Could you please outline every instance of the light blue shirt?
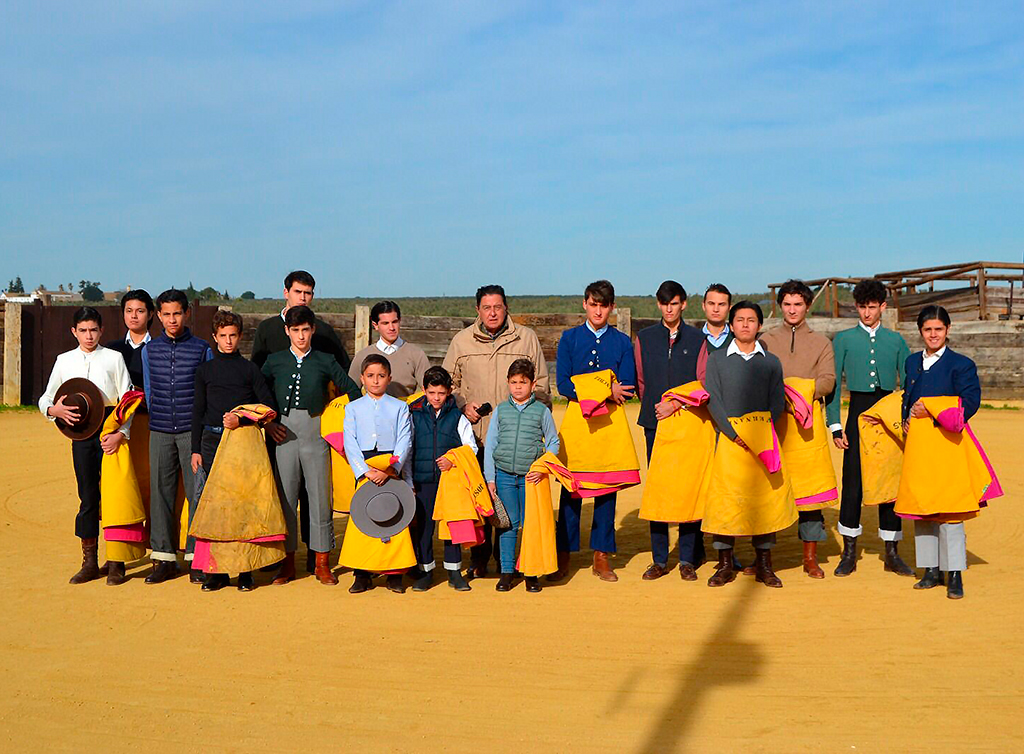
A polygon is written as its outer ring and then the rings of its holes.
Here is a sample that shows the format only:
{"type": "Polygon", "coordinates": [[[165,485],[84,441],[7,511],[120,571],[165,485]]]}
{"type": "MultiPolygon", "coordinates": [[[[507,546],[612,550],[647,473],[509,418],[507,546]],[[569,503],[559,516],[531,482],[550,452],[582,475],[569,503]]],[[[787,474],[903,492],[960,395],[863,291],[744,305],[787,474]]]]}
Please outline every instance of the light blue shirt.
{"type": "Polygon", "coordinates": [[[709,343],[716,348],[720,348],[730,333],[730,329],[727,323],[724,327],[721,333],[717,336],[711,334],[707,326],[707,322],[705,322],[702,328],[702,330],[709,343]]]}
{"type": "Polygon", "coordinates": [[[588,329],[598,338],[602,337],[607,330],[609,326],[607,323],[599,330],[595,330],[588,319],[585,324],[588,329]]]}
{"type": "Polygon", "coordinates": [[[398,472],[402,471],[410,455],[412,444],[412,426],[408,405],[403,401],[386,394],[378,398],[365,395],[346,406],[344,424],[344,445],[346,458],[356,478],[363,477],[369,468],[364,459],[364,451],[376,450],[389,451],[399,460],[392,467],[398,472]]]}
{"type": "MultiPolygon", "coordinates": [[[[499,435],[499,415],[496,411],[489,424],[484,447],[484,470],[485,481],[490,482],[496,481],[496,469],[493,455],[498,443],[499,435]]],[[[560,449],[560,441],[551,410],[547,409],[543,414],[542,422],[545,450],[557,455],[560,449]]],[[[519,403],[509,396],[508,401],[521,413],[530,402],[519,403]]]]}

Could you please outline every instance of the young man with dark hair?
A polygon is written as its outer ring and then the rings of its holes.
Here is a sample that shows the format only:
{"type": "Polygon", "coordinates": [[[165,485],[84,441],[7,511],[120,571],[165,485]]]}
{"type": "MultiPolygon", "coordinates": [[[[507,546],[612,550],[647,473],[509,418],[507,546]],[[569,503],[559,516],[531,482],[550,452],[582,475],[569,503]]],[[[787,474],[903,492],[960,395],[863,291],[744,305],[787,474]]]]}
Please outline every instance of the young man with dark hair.
{"type": "MultiPolygon", "coordinates": [[[[435,566],[433,543],[435,527],[433,516],[441,473],[452,468],[451,462],[443,456],[452,449],[464,445],[470,447],[476,453],[478,448],[471,423],[459,409],[452,395],[452,378],[442,366],[432,366],[425,371],[422,382],[423,396],[410,404],[413,439],[411,466],[417,508],[411,531],[417,555],[419,573],[415,576],[414,591],[426,591],[432,585],[435,566]]],[[[461,547],[449,540],[444,543],[444,567],[450,586],[458,591],[467,591],[471,589],[461,573],[461,547]]]]}
{"type": "MultiPolygon", "coordinates": [[[[639,466],[628,428],[621,406],[635,394],[636,370],[630,337],[608,324],[615,300],[614,288],[608,280],[597,280],[585,288],[583,303],[587,321],[565,331],[559,341],[557,353],[557,385],[560,395],[570,401],[561,429],[560,461],[578,479],[592,478],[602,486],[579,492],[595,499],[590,545],[594,552],[592,572],[604,581],[618,581],[608,556],[616,551],[615,532],[617,491],[639,483],[639,466]],[[588,399],[585,413],[576,383],[587,384],[600,399],[588,399]],[[599,381],[605,389],[599,393],[593,384],[599,381]]],[[[582,500],[563,487],[556,531],[559,569],[547,578],[553,582],[567,576],[570,553],[580,550],[580,513],[582,500]]]]}
{"type": "MultiPolygon", "coordinates": [[[[452,377],[454,399],[473,426],[478,446],[483,447],[491,415],[479,411],[485,404],[493,408],[509,397],[506,371],[515,360],[522,358],[530,359],[537,371],[535,393],[537,400],[551,407],[547,361],[535,332],[528,327],[516,324],[509,314],[504,289],[499,285],[484,285],[476,290],[477,316],[473,324],[457,333],[450,343],[442,365],[452,377]]],[[[484,527],[484,543],[471,549],[472,566],[468,573],[469,577],[481,577],[487,574],[488,562],[497,549],[492,543],[490,524],[484,527]]]]}
{"type": "MultiPolygon", "coordinates": [[[[843,553],[835,571],[835,576],[848,576],[856,569],[857,553],[857,538],[861,535],[862,483],[858,418],[885,396],[901,387],[905,379],[905,362],[910,353],[907,344],[901,335],[882,326],[881,319],[886,309],[887,290],[879,280],[861,280],[854,288],[853,294],[859,317],[859,325],[836,334],[833,343],[836,373],[836,387],[827,404],[827,420],[836,446],[843,450],[842,494],[838,530],[843,539],[843,553]],[[842,379],[844,375],[850,396],[845,432],[841,423],[842,379]]],[[[885,547],[884,570],[911,577],[914,573],[898,554],[898,543],[902,538],[902,522],[894,511],[895,500],[878,506],[879,536],[885,547]]]]}
{"type": "MultiPolygon", "coordinates": [[[[125,363],[118,352],[99,346],[102,330],[102,317],[94,307],[82,307],[73,315],[71,332],[78,342],[78,347],[58,355],[44,391],[38,402],[39,410],[51,421],[60,421],[72,425],[84,419],[81,408],[63,396],[55,402],[57,391],[69,379],[86,378],[100,390],[108,413],[132,387],[125,363]]],[[[113,454],[128,435],[130,422],[119,430],[101,437],[102,426],[89,438],[72,440],[71,449],[80,502],[80,506],[75,523],[75,534],[81,541],[83,557],[82,567],[69,581],[74,585],[100,578],[101,574],[97,560],[100,517],[100,474],[102,454],[113,454]]]]}
{"type": "MultiPolygon", "coordinates": [[[[634,356],[636,365],[638,393],[641,401],[638,423],[644,429],[648,464],[651,459],[658,421],[671,415],[680,407],[672,401],[665,401],[661,398],[668,389],[696,380],[697,358],[706,339],[702,333],[682,320],[687,300],[686,290],[677,281],[665,280],[655,293],[662,320],[657,324],[640,330],[634,341],[634,356]]],[[[679,552],[681,573],[684,580],[696,580],[695,570],[704,560],[703,540],[699,522],[679,523],[679,552]]],[[[653,562],[643,575],[644,580],[656,579],[668,574],[669,524],[661,521],[650,521],[653,562]]]]}
{"type": "Polygon", "coordinates": [[[783,469],[773,427],[783,416],[786,406],[782,366],[778,358],[765,350],[757,338],[764,314],[756,303],[744,299],[730,309],[729,323],[734,337],[727,348],[712,353],[708,360],[705,386],[709,394],[709,411],[719,433],[704,513],[703,530],[713,535],[719,563],[707,584],[712,587],[724,586],[736,577],[733,550],[736,536],[750,536],[755,550],[755,573],[757,581],[778,589],[783,583],[773,571],[770,552],[775,543],[776,533],[791,525],[797,518],[792,487],[783,469]]]}
{"type": "Polygon", "coordinates": [[[333,356],[311,348],[316,316],[307,306],[301,304],[287,308],[284,324],[290,343],[289,349],[271,354],[262,367],[262,372],[273,393],[279,413],[281,429],[270,432],[277,445],[274,462],[281,489],[287,525],[286,556],[273,584],[286,584],[295,578],[294,554],[297,548],[298,532],[297,510],[300,485],[304,484],[309,497],[310,537],[309,550],[314,553],[314,574],[321,583],[331,585],[339,583],[330,568],[329,556],[335,542],[332,519],[330,449],[321,434],[320,417],[329,401],[329,384],[333,382],[339,394],[346,392],[353,401],[359,397],[359,390],[333,356]]]}
{"type": "Polygon", "coordinates": [[[697,379],[703,382],[708,356],[715,351],[728,347],[732,337],[728,321],[729,314],[732,303],[732,295],[730,291],[723,283],[713,283],[707,287],[702,300],[702,307],[705,317],[705,322],[702,327],[702,333],[705,339],[698,356],[697,371],[697,379]]]}
{"type": "Polygon", "coordinates": [[[106,347],[119,352],[124,359],[134,387],[140,390],[144,388],[144,382],[142,366],[142,349],[151,339],[149,329],[155,314],[155,305],[151,296],[143,289],[130,290],[122,296],[120,304],[125,325],[128,331],[123,339],[119,338],[106,343],[106,347]]]}
{"type": "MultiPolygon", "coordinates": [[[[792,390],[800,392],[793,380],[813,381],[798,400],[807,402],[811,426],[802,430],[794,418],[780,423],[780,438],[791,478],[799,514],[799,536],[803,544],[803,570],[812,578],[824,578],[824,573],[818,564],[817,545],[826,538],[822,509],[837,505],[838,497],[823,415],[823,402],[835,387],[835,368],[832,344],[827,337],[810,329],[807,318],[813,298],[812,290],[802,280],[789,280],[781,286],[776,299],[782,311],[784,324],[763,334],[760,341],[782,364],[784,377],[792,390]]],[[[798,409],[791,401],[788,408],[791,414],[798,409]]]]}
{"type": "MultiPolygon", "coordinates": [[[[190,526],[197,504],[194,493],[194,477],[191,465],[192,438],[191,431],[196,369],[213,356],[208,342],[193,335],[186,324],[190,304],[184,292],[170,288],[157,296],[155,307],[164,332],[149,342],[142,350],[144,387],[149,418],[150,512],[153,571],[144,581],[149,584],[161,583],[177,575],[178,522],[175,517],[179,475],[183,479],[190,526]]],[[[185,562],[191,563],[195,540],[187,538],[185,562]]],[[[194,571],[190,575],[190,582],[202,583],[202,573],[194,571]]]]}
{"type": "Polygon", "coordinates": [[[389,394],[400,399],[405,399],[420,390],[424,374],[430,366],[429,360],[422,349],[405,341],[400,335],[401,323],[401,309],[395,301],[385,300],[377,303],[370,309],[370,323],[379,336],[376,342],[357,352],[349,368],[349,375],[355,383],[359,381],[361,365],[366,356],[372,353],[380,353],[387,357],[392,367],[392,379],[388,388],[389,394]]]}

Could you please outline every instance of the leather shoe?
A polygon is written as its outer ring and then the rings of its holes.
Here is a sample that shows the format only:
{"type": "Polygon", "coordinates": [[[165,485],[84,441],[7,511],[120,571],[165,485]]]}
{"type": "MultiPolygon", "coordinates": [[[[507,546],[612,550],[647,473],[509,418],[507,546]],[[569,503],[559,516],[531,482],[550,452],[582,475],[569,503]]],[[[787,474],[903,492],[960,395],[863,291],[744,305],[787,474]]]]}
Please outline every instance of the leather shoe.
{"type": "Polygon", "coordinates": [[[928,589],[943,585],[944,581],[942,574],[938,567],[929,567],[924,570],[922,578],[914,585],[914,589],[921,590],[928,589]]]}
{"type": "Polygon", "coordinates": [[[534,576],[532,577],[525,577],[525,588],[527,592],[534,593],[542,591],[542,588],[539,582],[539,578],[534,576]]]}
{"type": "Polygon", "coordinates": [[[695,566],[689,563],[684,562],[679,565],[680,576],[683,581],[696,581],[698,578],[695,566]]]}
{"type": "Polygon", "coordinates": [[[612,569],[609,562],[608,554],[601,551],[594,551],[594,560],[592,568],[592,573],[597,576],[603,581],[612,582],[618,582],[618,577],[612,569]]]}
{"type": "Polygon", "coordinates": [[[825,575],[823,571],[818,564],[817,559],[817,542],[812,541],[803,543],[803,570],[810,577],[816,579],[823,579],[825,575]]]}
{"type": "Polygon", "coordinates": [[[497,592],[506,592],[510,591],[512,587],[513,577],[512,573],[501,573],[495,588],[497,592]]]}
{"type": "Polygon", "coordinates": [[[386,581],[386,588],[390,591],[400,594],[404,594],[406,590],[403,581],[403,576],[400,574],[392,574],[387,576],[386,581]]]}
{"type": "Polygon", "coordinates": [[[708,587],[720,587],[724,586],[732,581],[736,578],[736,572],[734,569],[733,552],[732,548],[718,550],[719,557],[717,566],[713,575],[708,579],[708,587]]]}
{"type": "Polygon", "coordinates": [[[843,577],[851,575],[856,569],[857,553],[857,537],[843,535],[843,551],[839,562],[834,571],[834,575],[838,577],[843,577]]]}
{"type": "Polygon", "coordinates": [[[422,571],[417,569],[417,573],[414,577],[414,582],[412,587],[412,591],[417,592],[424,592],[430,589],[433,584],[433,571],[422,571]]]}
{"type": "Polygon", "coordinates": [[[228,586],[230,582],[229,576],[226,574],[210,574],[201,588],[202,591],[207,592],[217,591],[228,586]]]}
{"type": "Polygon", "coordinates": [[[176,561],[157,560],[152,572],[144,579],[146,584],[158,584],[176,578],[178,574],[178,569],[176,561]]]}
{"type": "Polygon", "coordinates": [[[285,557],[281,563],[280,569],[272,582],[273,585],[283,585],[288,583],[296,578],[294,552],[286,553],[285,557]]]}
{"type": "Polygon", "coordinates": [[[947,582],[947,598],[952,599],[962,599],[964,596],[962,577],[961,571],[949,571],[947,582]]]}
{"type": "Polygon", "coordinates": [[[70,578],[69,583],[74,584],[79,584],[98,579],[100,576],[100,571],[97,560],[98,544],[98,538],[83,538],[81,542],[83,557],[81,569],[70,578]]]}
{"type": "Polygon", "coordinates": [[[757,581],[762,583],[771,588],[780,588],[784,585],[781,580],[774,572],[772,568],[771,557],[771,551],[768,549],[755,548],[755,576],[757,581]]]}
{"type": "Polygon", "coordinates": [[[245,573],[240,573],[237,580],[237,591],[249,592],[256,589],[253,576],[251,572],[247,572],[245,573]]]}
{"type": "Polygon", "coordinates": [[[106,575],[106,584],[113,586],[121,585],[128,580],[126,573],[125,564],[120,562],[109,562],[105,564],[107,568],[106,575]]]}
{"type": "Polygon", "coordinates": [[[487,562],[482,563],[476,563],[466,570],[466,578],[470,580],[478,578],[485,578],[488,574],[487,562]]]}
{"type": "Polygon", "coordinates": [[[189,571],[189,583],[194,584],[205,584],[206,580],[204,572],[202,571],[190,568],[189,571]]]}
{"type": "Polygon", "coordinates": [[[894,541],[885,541],[884,570],[901,576],[914,577],[914,571],[903,561],[898,552],[898,542],[894,541]]]}
{"type": "Polygon", "coordinates": [[[329,559],[330,553],[326,552],[321,553],[317,552],[315,555],[315,568],[314,573],[319,582],[326,585],[338,585],[338,578],[333,574],[329,564],[329,559]]]}
{"type": "Polygon", "coordinates": [[[458,591],[470,591],[471,587],[465,579],[460,571],[456,570],[447,570],[448,578],[448,586],[458,591]]]}
{"type": "Polygon", "coordinates": [[[568,575],[569,571],[570,553],[566,551],[559,551],[557,554],[557,570],[545,577],[548,582],[558,582],[564,580],[568,575]]]}
{"type": "Polygon", "coordinates": [[[655,580],[668,574],[667,568],[655,563],[648,567],[642,576],[642,580],[655,580]]]}
{"type": "Polygon", "coordinates": [[[367,575],[361,574],[357,574],[354,579],[353,583],[349,589],[349,593],[356,594],[365,592],[373,588],[372,579],[367,575]]]}

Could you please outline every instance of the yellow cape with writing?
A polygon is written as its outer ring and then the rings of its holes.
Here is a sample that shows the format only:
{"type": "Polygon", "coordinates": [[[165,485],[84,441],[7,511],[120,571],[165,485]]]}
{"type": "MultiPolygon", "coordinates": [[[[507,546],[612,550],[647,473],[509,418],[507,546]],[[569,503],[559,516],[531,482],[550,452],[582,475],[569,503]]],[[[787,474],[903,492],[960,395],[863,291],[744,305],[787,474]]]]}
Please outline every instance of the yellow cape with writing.
{"type": "Polygon", "coordinates": [[[785,379],[787,408],[778,433],[782,452],[791,481],[798,511],[813,511],[835,506],[839,503],[836,477],[831,457],[831,436],[825,424],[823,403],[814,399],[815,380],[806,378],[789,377],[785,379]]]}
{"type": "Polygon", "coordinates": [[[572,491],[575,485],[572,475],[554,454],[547,452],[532,464],[529,471],[540,474],[544,477],[537,483],[526,482],[525,504],[520,543],[518,570],[526,576],[541,576],[558,570],[554,512],[551,493],[550,477],[554,476],[565,488],[572,491]]]}
{"type": "Polygon", "coordinates": [[[443,457],[452,463],[452,468],[440,474],[433,513],[433,520],[438,522],[438,538],[451,541],[452,537],[449,527],[449,522],[464,521],[472,521],[476,528],[481,528],[485,525],[484,517],[494,515],[493,505],[474,450],[468,446],[463,445],[448,451],[443,457]]]}
{"type": "Polygon", "coordinates": [[[618,381],[611,369],[571,377],[579,400],[569,402],[559,431],[560,443],[559,459],[563,467],[570,470],[578,485],[577,496],[592,497],[639,484],[639,465],[633,441],[631,428],[623,407],[607,400],[612,396],[611,385],[618,381]]]}
{"type": "Polygon", "coordinates": [[[700,521],[703,517],[707,491],[710,481],[710,470],[715,450],[715,430],[706,407],[708,395],[699,381],[692,381],[663,393],[663,400],[673,399],[683,403],[683,408],[658,422],[651,460],[644,485],[639,516],[643,520],[673,523],[700,521]]]}
{"type": "MultiPolygon", "coordinates": [[[[332,494],[332,507],[334,511],[348,514],[351,500],[356,488],[356,480],[344,453],[344,424],[345,408],[350,402],[349,396],[345,394],[332,400],[321,415],[321,435],[331,448],[332,494]]],[[[419,391],[405,399],[409,405],[422,396],[424,392],[419,391]]]]}
{"type": "Polygon", "coordinates": [[[901,477],[895,507],[896,513],[906,518],[953,522],[964,521],[977,515],[990,499],[1003,495],[1002,490],[987,457],[963,416],[960,398],[953,396],[920,398],[929,415],[910,419],[906,437],[901,477]]]}
{"type": "Polygon", "coordinates": [[[749,449],[745,449],[723,435],[718,437],[702,526],[704,532],[728,536],[751,536],[781,531],[796,521],[798,516],[793,491],[784,463],[769,411],[758,411],[730,419],[730,423],[749,449]]]}
{"type": "Polygon", "coordinates": [[[105,538],[107,560],[117,562],[131,562],[144,557],[147,549],[148,533],[145,527],[148,516],[149,484],[148,443],[148,424],[143,415],[136,414],[145,399],[142,391],[131,391],[124,396],[116,408],[107,416],[101,431],[101,436],[116,432],[133,418],[129,441],[120,444],[114,454],[102,454],[100,484],[102,525],[109,537],[138,535],[139,541],[122,541],[105,538]],[[115,533],[116,529],[124,530],[121,534],[115,533]]]}
{"type": "Polygon", "coordinates": [[[899,390],[879,400],[858,417],[859,444],[862,484],[862,504],[871,506],[893,502],[897,498],[903,461],[904,439],[902,420],[902,405],[903,391],[899,390]]]}
{"type": "Polygon", "coordinates": [[[210,566],[202,568],[207,572],[233,574],[254,571],[281,561],[285,557],[284,540],[287,530],[281,502],[267,450],[263,427],[277,415],[273,410],[263,404],[246,404],[234,408],[231,412],[254,423],[224,430],[190,529],[191,537],[208,542],[210,566]]]}
{"type": "MultiPolygon", "coordinates": [[[[410,533],[408,527],[385,542],[378,538],[370,536],[360,531],[350,517],[347,523],[339,559],[339,565],[355,569],[383,573],[401,572],[416,565],[416,558],[410,533]]],[[[392,455],[382,454],[366,459],[366,463],[371,467],[388,473],[393,476],[397,476],[391,466],[392,455]]],[[[357,483],[356,488],[370,482],[365,477],[357,483]]]]}

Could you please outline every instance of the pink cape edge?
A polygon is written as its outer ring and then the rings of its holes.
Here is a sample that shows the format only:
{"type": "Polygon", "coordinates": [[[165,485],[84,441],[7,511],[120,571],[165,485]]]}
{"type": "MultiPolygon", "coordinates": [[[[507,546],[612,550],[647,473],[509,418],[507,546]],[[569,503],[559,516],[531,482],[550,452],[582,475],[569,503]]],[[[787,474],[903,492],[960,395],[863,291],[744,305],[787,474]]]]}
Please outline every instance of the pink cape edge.
{"type": "Polygon", "coordinates": [[[145,536],[144,525],[141,523],[122,526],[116,526],[104,527],[103,531],[104,539],[108,542],[140,543],[145,541],[145,536]]]}

